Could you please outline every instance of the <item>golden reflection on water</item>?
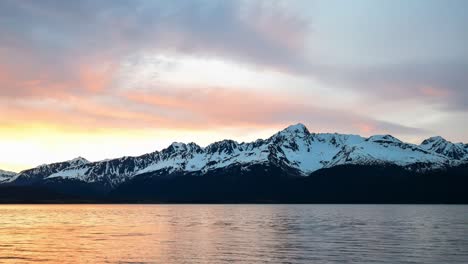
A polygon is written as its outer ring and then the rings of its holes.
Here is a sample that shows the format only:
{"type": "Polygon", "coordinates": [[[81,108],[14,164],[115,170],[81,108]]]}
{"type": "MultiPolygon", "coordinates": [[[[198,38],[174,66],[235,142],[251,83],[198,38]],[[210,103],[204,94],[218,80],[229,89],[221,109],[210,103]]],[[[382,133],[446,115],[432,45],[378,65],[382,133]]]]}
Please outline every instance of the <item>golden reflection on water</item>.
{"type": "MultiPolygon", "coordinates": [[[[154,263],[157,259],[159,263],[175,262],[216,262],[216,251],[223,246],[223,241],[228,240],[243,249],[245,236],[229,230],[239,229],[238,225],[242,223],[242,216],[231,209],[225,211],[223,206],[214,206],[215,210],[202,206],[194,212],[192,206],[176,205],[169,206],[163,205],[0,205],[0,263],[36,262],[57,263],[148,262],[154,263]],[[233,221],[237,221],[236,226],[230,229],[233,221]]],[[[261,239],[253,229],[247,243],[256,243],[261,239]]]]}
{"type": "Polygon", "coordinates": [[[152,221],[148,225],[148,217],[156,217],[161,212],[157,212],[153,215],[145,214],[140,214],[141,208],[137,206],[81,205],[9,205],[0,207],[1,217],[0,224],[0,262],[9,261],[13,263],[29,260],[33,262],[40,261],[62,263],[62,261],[80,263],[87,263],[124,260],[137,253],[140,260],[159,258],[159,247],[142,238],[150,236],[158,237],[159,241],[165,241],[164,237],[167,233],[164,229],[168,227],[157,221],[152,221]]]}
{"type": "Polygon", "coordinates": [[[449,206],[349,205],[0,205],[0,263],[233,263],[312,263],[316,262],[373,263],[419,262],[424,263],[467,263],[468,257],[468,206],[449,206]]]}

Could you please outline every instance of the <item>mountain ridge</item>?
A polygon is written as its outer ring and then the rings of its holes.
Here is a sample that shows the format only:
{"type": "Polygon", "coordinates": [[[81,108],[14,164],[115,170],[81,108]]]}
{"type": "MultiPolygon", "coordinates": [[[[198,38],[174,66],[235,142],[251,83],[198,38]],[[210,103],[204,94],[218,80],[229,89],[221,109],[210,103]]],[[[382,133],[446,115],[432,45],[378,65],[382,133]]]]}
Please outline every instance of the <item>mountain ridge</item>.
{"type": "Polygon", "coordinates": [[[297,176],[308,176],[319,170],[345,165],[396,165],[410,171],[421,172],[454,167],[468,162],[468,149],[464,143],[452,143],[440,137],[432,137],[425,140],[419,145],[406,143],[390,135],[374,135],[367,138],[358,135],[331,133],[311,133],[304,124],[299,123],[287,127],[266,139],[261,139],[251,142],[238,142],[228,139],[212,143],[204,147],[191,143],[174,142],[166,148],[138,156],[127,156],[114,159],[91,162],[81,157],[66,161],[43,165],[4,177],[3,183],[15,185],[26,185],[56,182],[80,182],[101,185],[110,190],[140,175],[158,175],[163,176],[195,174],[201,176],[213,171],[225,169],[234,166],[239,166],[242,170],[247,170],[254,165],[274,166],[297,176]]]}
{"type": "Polygon", "coordinates": [[[1,170],[0,168],[0,183],[7,182],[11,180],[11,178],[12,178],[18,174],[16,172],[1,170]]]}

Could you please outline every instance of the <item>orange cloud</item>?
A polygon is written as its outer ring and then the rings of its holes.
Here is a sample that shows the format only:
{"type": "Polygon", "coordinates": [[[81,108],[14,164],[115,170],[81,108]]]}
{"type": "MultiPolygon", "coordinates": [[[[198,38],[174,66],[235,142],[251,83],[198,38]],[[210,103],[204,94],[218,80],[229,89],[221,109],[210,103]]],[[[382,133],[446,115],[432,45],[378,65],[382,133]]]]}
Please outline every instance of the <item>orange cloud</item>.
{"type": "MultiPolygon", "coordinates": [[[[298,122],[304,122],[317,132],[339,131],[349,133],[351,127],[365,133],[388,130],[410,132],[414,129],[382,122],[354,114],[348,111],[319,108],[313,105],[313,100],[306,100],[297,96],[284,94],[284,92],[274,92],[267,89],[253,90],[216,87],[209,88],[179,87],[171,87],[148,90],[129,90],[120,93],[113,89],[108,89],[115,70],[110,63],[100,71],[90,73],[85,71],[85,76],[81,90],[70,92],[67,88],[80,82],[73,80],[66,82],[47,82],[40,73],[37,79],[24,80],[21,85],[28,96],[19,96],[11,95],[0,99],[0,131],[13,128],[19,130],[37,127],[47,127],[64,130],[91,132],[99,130],[138,130],[154,128],[203,131],[224,128],[249,129],[253,127],[264,128],[276,128],[298,122]]],[[[105,65],[88,60],[86,65],[105,65]]]]}
{"type": "Polygon", "coordinates": [[[4,50],[0,49],[0,61],[6,61],[5,65],[0,65],[0,97],[17,98],[21,97],[26,98],[30,97],[53,98],[64,98],[70,96],[81,96],[99,93],[103,92],[107,88],[111,86],[118,70],[118,64],[117,59],[109,55],[103,54],[96,55],[90,54],[77,60],[71,60],[65,56],[59,62],[51,60],[43,62],[39,54],[35,53],[27,49],[23,50],[15,47],[10,47],[4,50]]]}
{"type": "Polygon", "coordinates": [[[359,132],[365,134],[363,135],[367,135],[375,132],[376,128],[374,124],[363,122],[358,122],[354,125],[359,129],[359,132]]]}
{"type": "Polygon", "coordinates": [[[258,91],[239,89],[213,88],[180,88],[169,90],[157,90],[146,92],[138,91],[128,92],[122,95],[131,102],[146,105],[152,108],[159,110],[161,114],[176,123],[197,127],[201,126],[206,129],[220,127],[278,127],[297,122],[303,122],[310,125],[311,129],[317,132],[327,132],[362,133],[367,134],[379,132],[386,133],[394,132],[399,133],[420,133],[421,130],[392,123],[375,120],[371,118],[355,114],[351,111],[347,111],[315,107],[311,101],[306,101],[302,98],[272,92],[264,93],[258,91]]]}
{"type": "Polygon", "coordinates": [[[430,86],[424,86],[423,88],[422,86],[419,90],[422,94],[426,96],[438,98],[442,97],[446,97],[450,94],[449,93],[446,89],[440,89],[436,87],[430,86]]]}
{"type": "Polygon", "coordinates": [[[87,91],[95,93],[97,92],[101,92],[109,86],[112,82],[115,74],[118,68],[117,63],[112,63],[110,59],[96,57],[91,60],[93,61],[82,62],[77,66],[78,70],[78,83],[87,91]]]}

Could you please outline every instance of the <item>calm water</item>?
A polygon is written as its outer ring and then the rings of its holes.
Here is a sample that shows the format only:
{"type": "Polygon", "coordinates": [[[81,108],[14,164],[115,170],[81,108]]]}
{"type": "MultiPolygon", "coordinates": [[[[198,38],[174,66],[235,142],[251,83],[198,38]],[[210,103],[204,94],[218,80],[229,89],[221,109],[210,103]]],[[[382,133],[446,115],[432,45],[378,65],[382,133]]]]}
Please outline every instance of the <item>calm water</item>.
{"type": "Polygon", "coordinates": [[[378,262],[397,263],[468,263],[468,206],[426,205],[0,205],[0,263],[115,263],[233,263],[374,263],[378,262]]]}

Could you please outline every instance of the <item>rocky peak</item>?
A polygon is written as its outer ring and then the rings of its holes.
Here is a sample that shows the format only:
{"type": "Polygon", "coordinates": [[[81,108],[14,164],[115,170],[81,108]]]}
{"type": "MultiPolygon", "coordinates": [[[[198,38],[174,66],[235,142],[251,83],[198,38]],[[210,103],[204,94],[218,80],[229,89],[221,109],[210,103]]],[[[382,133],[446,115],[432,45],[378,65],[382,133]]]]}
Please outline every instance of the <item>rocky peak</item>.
{"type": "Polygon", "coordinates": [[[445,143],[449,142],[442,137],[440,136],[434,136],[429,138],[428,138],[422,141],[421,145],[431,145],[445,143]]]}
{"type": "Polygon", "coordinates": [[[277,134],[285,135],[289,134],[290,135],[309,135],[310,133],[306,126],[301,123],[300,123],[293,125],[289,126],[278,133],[277,134]]]}
{"type": "Polygon", "coordinates": [[[401,143],[403,142],[393,136],[386,134],[388,135],[376,135],[369,137],[366,141],[372,142],[385,143],[401,143]]]}
{"type": "Polygon", "coordinates": [[[232,153],[235,149],[237,149],[239,144],[235,141],[231,140],[224,140],[222,141],[216,142],[211,144],[206,147],[206,151],[209,153],[222,153],[224,152],[228,154],[232,153]]]}
{"type": "Polygon", "coordinates": [[[160,157],[163,159],[165,159],[182,155],[183,156],[187,155],[191,152],[187,151],[187,144],[178,142],[174,142],[166,148],[161,151],[160,153],[160,157]]]}
{"type": "Polygon", "coordinates": [[[436,153],[441,154],[450,158],[458,160],[464,160],[468,159],[468,151],[464,145],[459,143],[460,144],[455,144],[439,136],[435,136],[424,140],[419,147],[428,151],[431,151],[436,153]]]}
{"type": "Polygon", "coordinates": [[[292,144],[296,144],[296,141],[309,138],[311,134],[308,130],[304,125],[299,123],[300,124],[292,125],[277,133],[268,139],[268,141],[273,143],[274,144],[286,144],[284,143],[292,144]]]}
{"type": "Polygon", "coordinates": [[[9,171],[0,170],[0,183],[6,182],[11,180],[13,177],[17,175],[17,173],[9,171]]]}
{"type": "Polygon", "coordinates": [[[68,162],[73,165],[82,165],[90,163],[88,160],[80,156],[71,160],[67,161],[68,162]]]}
{"type": "Polygon", "coordinates": [[[202,148],[200,146],[193,142],[191,142],[187,144],[187,148],[188,150],[193,152],[198,153],[202,152],[202,148]]]}
{"type": "Polygon", "coordinates": [[[9,171],[2,170],[0,168],[0,175],[15,175],[18,173],[9,171]]]}
{"type": "Polygon", "coordinates": [[[179,142],[174,142],[166,148],[161,151],[163,153],[168,154],[175,153],[192,152],[197,153],[203,150],[202,149],[202,148],[196,144],[192,142],[187,144],[179,142]]]}
{"type": "Polygon", "coordinates": [[[167,148],[170,148],[176,150],[185,150],[186,148],[186,144],[184,143],[178,142],[174,142],[167,148]]]}

